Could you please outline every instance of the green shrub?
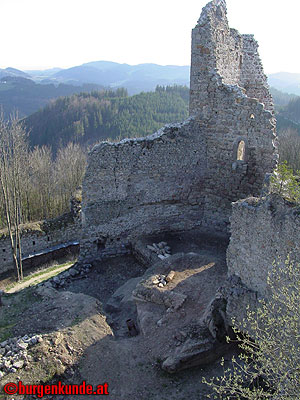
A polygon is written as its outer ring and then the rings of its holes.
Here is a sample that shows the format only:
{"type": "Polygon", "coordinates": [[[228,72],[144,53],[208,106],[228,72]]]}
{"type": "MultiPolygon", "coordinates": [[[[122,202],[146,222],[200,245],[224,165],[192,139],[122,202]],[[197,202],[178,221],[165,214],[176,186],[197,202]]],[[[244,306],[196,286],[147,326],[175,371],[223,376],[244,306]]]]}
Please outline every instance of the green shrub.
{"type": "MultiPolygon", "coordinates": [[[[269,300],[260,300],[257,310],[248,310],[246,320],[239,324],[234,323],[234,329],[238,338],[241,351],[240,355],[232,359],[231,367],[224,369],[224,375],[209,381],[203,381],[212,388],[213,394],[207,397],[215,399],[236,399],[255,400],[262,399],[285,400],[300,399],[300,265],[288,260],[284,263],[274,265],[274,269],[269,276],[268,283],[271,294],[269,300]]],[[[224,367],[224,359],[221,363],[224,367]]]]}
{"type": "Polygon", "coordinates": [[[296,203],[300,203],[300,186],[299,181],[300,171],[297,171],[296,175],[294,175],[292,168],[288,165],[286,161],[280,164],[279,164],[277,169],[275,170],[273,175],[271,179],[271,192],[276,193],[288,200],[296,203]]]}

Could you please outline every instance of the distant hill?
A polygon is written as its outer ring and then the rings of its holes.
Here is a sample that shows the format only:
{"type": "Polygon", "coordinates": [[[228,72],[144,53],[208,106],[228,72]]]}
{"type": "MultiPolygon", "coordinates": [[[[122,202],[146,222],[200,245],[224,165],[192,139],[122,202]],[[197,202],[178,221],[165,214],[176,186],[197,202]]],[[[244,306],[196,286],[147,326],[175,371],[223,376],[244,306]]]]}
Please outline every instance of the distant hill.
{"type": "Polygon", "coordinates": [[[25,125],[29,132],[30,145],[50,145],[56,153],[58,147],[65,145],[71,141],[86,146],[108,139],[143,136],[153,133],[167,123],[183,121],[188,115],[189,88],[176,86],[167,88],[157,87],[155,92],[143,93],[129,97],[125,89],[118,89],[114,92],[110,90],[79,94],[60,98],[24,120],[25,125]]]}
{"type": "Polygon", "coordinates": [[[107,83],[108,80],[103,77],[100,71],[93,67],[87,66],[78,66],[63,70],[60,71],[52,75],[52,79],[56,79],[58,81],[63,80],[61,81],[68,82],[77,83],[77,84],[85,82],[96,83],[105,82],[101,84],[104,86],[108,86],[107,83]]]}
{"type": "Polygon", "coordinates": [[[127,88],[130,94],[135,94],[144,91],[154,90],[157,85],[189,85],[190,66],[163,66],[155,64],[144,64],[134,65],[122,64],[106,61],[95,61],[60,71],[52,75],[51,79],[76,84],[87,82],[100,84],[106,87],[116,88],[121,87],[127,88]]]}
{"type": "Polygon", "coordinates": [[[5,69],[0,69],[0,79],[7,77],[17,77],[30,78],[30,75],[20,70],[13,68],[10,67],[5,69]]]}
{"type": "MultiPolygon", "coordinates": [[[[144,91],[150,91],[155,89],[156,85],[173,85],[173,84],[189,86],[190,70],[190,66],[180,66],[170,65],[164,66],[150,63],[134,65],[124,64],[108,61],[93,61],[74,67],[57,71],[48,70],[47,74],[47,82],[58,82],[79,85],[86,82],[95,83],[111,88],[126,87],[130,94],[135,94],[144,91]]],[[[276,89],[291,94],[300,95],[300,74],[295,73],[279,72],[268,76],[269,85],[276,89]]],[[[32,77],[36,80],[36,74],[32,77]]]]}
{"type": "Polygon", "coordinates": [[[107,61],[96,61],[66,69],[55,68],[44,70],[30,70],[25,72],[12,68],[0,69],[0,106],[4,111],[6,117],[17,109],[20,117],[25,117],[35,112],[46,105],[52,99],[86,91],[99,90],[104,87],[114,89],[125,87],[130,95],[142,92],[155,90],[157,85],[166,86],[177,84],[178,85],[189,85],[189,72],[190,68],[186,66],[164,66],[153,64],[142,64],[134,66],[107,61]]]}
{"type": "MultiPolygon", "coordinates": [[[[101,88],[116,89],[125,87],[130,95],[137,94],[143,92],[153,91],[157,85],[164,86],[178,85],[189,86],[190,67],[169,65],[165,66],[150,63],[134,65],[122,64],[110,61],[94,61],[67,69],[55,68],[44,70],[30,70],[25,72],[12,68],[0,69],[0,104],[7,115],[17,108],[21,116],[27,116],[46,105],[52,99],[85,91],[97,90],[101,88]],[[30,79],[31,84],[21,79],[30,79]]],[[[281,72],[280,73],[270,74],[268,78],[277,111],[282,107],[287,105],[290,100],[294,99],[296,95],[300,95],[300,74],[281,72]]]]}
{"type": "Polygon", "coordinates": [[[300,73],[279,72],[279,73],[270,74],[268,77],[268,81],[270,85],[279,90],[290,94],[300,95],[300,73]]]}
{"type": "Polygon", "coordinates": [[[81,87],[62,84],[55,86],[53,83],[44,85],[38,84],[31,80],[20,76],[10,76],[6,76],[0,79],[0,106],[3,110],[5,118],[17,110],[20,118],[27,116],[35,112],[47,104],[51,99],[55,99],[61,96],[69,95],[83,91],[89,91],[103,88],[101,86],[94,84],[86,84],[81,87]]]}
{"type": "Polygon", "coordinates": [[[27,70],[23,72],[27,73],[35,82],[40,82],[49,78],[51,79],[52,76],[56,73],[62,70],[62,68],[50,68],[52,69],[40,70],[27,70]]]}

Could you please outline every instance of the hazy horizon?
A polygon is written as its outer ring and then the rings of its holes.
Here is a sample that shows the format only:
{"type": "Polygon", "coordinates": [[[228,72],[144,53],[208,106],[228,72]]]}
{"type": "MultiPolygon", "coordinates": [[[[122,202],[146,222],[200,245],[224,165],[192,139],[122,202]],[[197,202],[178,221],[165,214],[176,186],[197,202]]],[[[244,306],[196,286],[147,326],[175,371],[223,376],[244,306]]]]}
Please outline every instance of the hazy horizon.
{"type": "MultiPolygon", "coordinates": [[[[206,0],[191,0],[185,5],[168,0],[154,0],[147,7],[138,0],[129,0],[125,3],[120,0],[105,3],[94,0],[79,1],[73,0],[45,0],[41,3],[37,0],[2,0],[0,8],[3,17],[1,22],[0,33],[5,39],[1,46],[1,68],[11,67],[23,70],[40,70],[56,68],[69,68],[93,61],[105,60],[132,65],[151,63],[162,65],[175,65],[186,66],[190,65],[190,52],[191,30],[196,24],[206,0]]],[[[283,8],[281,3],[268,0],[227,0],[229,26],[238,29],[240,33],[253,33],[260,46],[259,50],[263,63],[265,72],[269,74],[281,71],[293,73],[300,71],[300,58],[295,49],[295,39],[298,35],[297,29],[300,3],[295,0],[286,0],[283,8]]]]}
{"type": "MultiPolygon", "coordinates": [[[[65,67],[65,68],[58,66],[51,66],[47,67],[43,66],[39,67],[40,66],[34,66],[30,68],[15,68],[17,67],[11,65],[7,66],[0,66],[0,69],[13,68],[18,69],[24,72],[37,71],[43,71],[55,69],[66,69],[78,66],[80,66],[87,63],[77,65],[73,65],[69,67],[65,67]]],[[[125,62],[123,63],[118,63],[117,61],[107,60],[93,60],[88,62],[86,63],[95,62],[101,61],[108,62],[114,62],[120,64],[124,64],[132,66],[137,65],[149,64],[153,64],[163,66],[171,66],[186,67],[190,67],[190,65],[167,64],[160,64],[149,62],[148,63],[130,64],[125,62]]],[[[269,73],[265,71],[266,74],[268,75],[284,73],[293,74],[300,74],[300,70],[299,72],[292,72],[284,70],[280,70],[269,73]]]]}

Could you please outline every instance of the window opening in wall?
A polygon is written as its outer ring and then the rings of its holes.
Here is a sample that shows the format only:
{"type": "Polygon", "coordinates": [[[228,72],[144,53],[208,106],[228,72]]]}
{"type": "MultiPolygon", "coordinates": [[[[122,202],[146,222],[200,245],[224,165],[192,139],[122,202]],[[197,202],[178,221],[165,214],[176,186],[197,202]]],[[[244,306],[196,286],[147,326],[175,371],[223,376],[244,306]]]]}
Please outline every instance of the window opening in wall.
{"type": "Polygon", "coordinates": [[[34,244],[32,245],[35,245],[35,241],[31,242],[34,244]]]}
{"type": "Polygon", "coordinates": [[[50,241],[50,237],[48,235],[47,240],[48,241],[50,241]]]}
{"type": "Polygon", "coordinates": [[[243,57],[241,54],[240,59],[239,67],[241,70],[243,62],[243,57]]]}
{"type": "Polygon", "coordinates": [[[237,160],[244,161],[245,159],[245,143],[243,140],[239,142],[237,152],[237,160]]]}
{"type": "Polygon", "coordinates": [[[7,249],[3,249],[3,252],[7,251],[5,250],[7,249]]]}
{"type": "Polygon", "coordinates": [[[100,251],[105,249],[106,239],[107,238],[100,238],[95,241],[95,242],[97,246],[97,250],[100,251]]]}
{"type": "Polygon", "coordinates": [[[6,258],[3,259],[5,263],[6,259],[6,258]]]}

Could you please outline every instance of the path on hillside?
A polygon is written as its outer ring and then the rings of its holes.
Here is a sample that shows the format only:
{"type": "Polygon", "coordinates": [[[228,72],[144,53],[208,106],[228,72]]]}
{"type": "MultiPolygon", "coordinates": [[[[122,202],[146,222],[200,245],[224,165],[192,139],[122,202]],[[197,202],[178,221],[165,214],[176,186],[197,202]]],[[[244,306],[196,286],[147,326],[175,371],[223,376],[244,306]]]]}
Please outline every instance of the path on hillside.
{"type": "Polygon", "coordinates": [[[73,263],[69,263],[66,265],[60,266],[59,265],[57,269],[49,271],[50,272],[41,273],[25,281],[21,281],[11,288],[11,289],[7,290],[7,293],[13,293],[17,292],[34,284],[40,283],[40,282],[48,279],[57,274],[62,272],[70,267],[73,263]]]}

